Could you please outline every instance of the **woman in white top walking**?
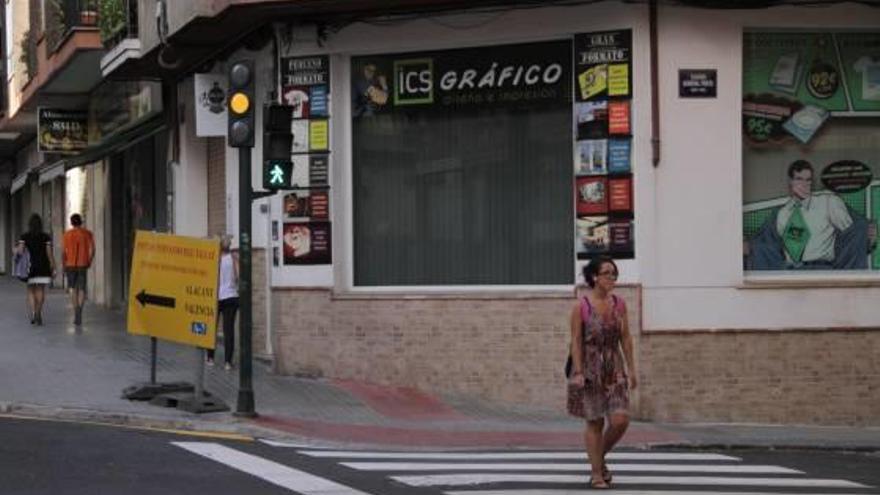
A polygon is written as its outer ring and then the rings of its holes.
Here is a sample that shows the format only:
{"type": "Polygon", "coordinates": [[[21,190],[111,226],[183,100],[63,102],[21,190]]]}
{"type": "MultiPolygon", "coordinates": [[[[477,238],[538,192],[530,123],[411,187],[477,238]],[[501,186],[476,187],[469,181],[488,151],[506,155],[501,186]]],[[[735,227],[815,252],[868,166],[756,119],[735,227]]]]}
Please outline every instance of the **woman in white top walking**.
{"type": "MultiPolygon", "coordinates": [[[[235,320],[239,305],[238,284],[239,264],[237,254],[231,251],[231,236],[221,237],[221,254],[219,268],[218,296],[219,304],[219,314],[222,320],[224,339],[224,355],[225,367],[228,371],[232,367],[235,343],[235,320]]],[[[207,350],[207,361],[210,366],[214,364],[214,350],[207,350]]]]}

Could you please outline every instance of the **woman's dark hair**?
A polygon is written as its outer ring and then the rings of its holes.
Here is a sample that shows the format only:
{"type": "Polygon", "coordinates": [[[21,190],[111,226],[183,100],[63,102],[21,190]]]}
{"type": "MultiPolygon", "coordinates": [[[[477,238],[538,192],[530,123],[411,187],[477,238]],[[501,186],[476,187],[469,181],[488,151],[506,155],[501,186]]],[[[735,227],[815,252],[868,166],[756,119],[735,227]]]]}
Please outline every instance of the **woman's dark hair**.
{"type": "Polygon", "coordinates": [[[611,257],[603,255],[591,259],[583,268],[583,277],[590,288],[594,288],[596,283],[595,279],[597,277],[602,265],[606,263],[611,264],[614,268],[615,272],[619,272],[617,265],[611,257]]]}
{"type": "Polygon", "coordinates": [[[42,220],[39,214],[34,213],[30,217],[28,222],[29,232],[32,233],[39,233],[43,231],[43,225],[42,220]]]}

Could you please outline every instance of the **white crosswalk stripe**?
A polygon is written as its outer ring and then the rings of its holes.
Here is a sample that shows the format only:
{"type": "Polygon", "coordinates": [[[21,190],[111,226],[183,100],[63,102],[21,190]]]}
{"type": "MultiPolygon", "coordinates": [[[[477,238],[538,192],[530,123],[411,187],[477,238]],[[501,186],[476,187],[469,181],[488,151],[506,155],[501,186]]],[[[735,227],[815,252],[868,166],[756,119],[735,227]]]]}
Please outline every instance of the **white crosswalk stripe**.
{"type": "MultiPolygon", "coordinates": [[[[558,460],[587,460],[587,456],[582,452],[501,452],[497,453],[437,452],[376,452],[354,451],[312,450],[300,450],[299,453],[308,456],[326,458],[351,458],[449,460],[545,460],[549,459],[558,460]]],[[[606,456],[607,460],[673,461],[741,461],[741,458],[718,454],[683,453],[613,452],[606,456]]]]}
{"type": "MultiPolygon", "coordinates": [[[[583,452],[562,451],[464,452],[401,452],[301,449],[296,452],[309,457],[329,459],[353,470],[381,473],[391,480],[408,486],[442,489],[446,495],[584,495],[595,492],[587,489],[589,481],[587,457],[583,452]],[[462,491],[455,487],[468,487],[462,491]]],[[[850,480],[810,477],[802,471],[782,466],[747,464],[739,457],[710,453],[660,452],[633,452],[617,451],[608,456],[609,468],[614,474],[614,495],[706,495],[720,491],[704,491],[709,487],[716,487],[726,495],[833,495],[850,495],[839,490],[862,490],[872,488],[850,480]],[[738,487],[754,491],[734,492],[738,487]],[[635,486],[657,489],[627,489],[635,486]]]]}
{"type": "Polygon", "coordinates": [[[214,443],[198,442],[172,442],[172,444],[194,453],[262,479],[276,485],[304,495],[369,495],[369,494],[318,476],[313,475],[269,460],[214,443]]]}
{"type": "MultiPolygon", "coordinates": [[[[752,486],[777,487],[858,488],[867,488],[863,485],[845,480],[801,478],[773,478],[678,476],[614,476],[614,484],[641,484],[716,486],[752,486]]],[[[455,474],[408,476],[390,476],[394,480],[412,486],[420,487],[431,486],[455,486],[510,482],[525,483],[569,483],[585,485],[590,481],[588,475],[571,475],[473,473],[469,474],[455,474]]]]}
{"type": "MultiPolygon", "coordinates": [[[[583,472],[585,468],[585,463],[489,463],[471,464],[449,463],[411,463],[389,462],[343,462],[342,465],[358,470],[399,472],[404,471],[451,471],[455,470],[476,471],[576,471],[583,472]]],[[[740,465],[648,464],[616,464],[610,463],[608,468],[614,472],[678,472],[776,474],[803,474],[803,472],[779,466],[761,465],[740,465]]]]}

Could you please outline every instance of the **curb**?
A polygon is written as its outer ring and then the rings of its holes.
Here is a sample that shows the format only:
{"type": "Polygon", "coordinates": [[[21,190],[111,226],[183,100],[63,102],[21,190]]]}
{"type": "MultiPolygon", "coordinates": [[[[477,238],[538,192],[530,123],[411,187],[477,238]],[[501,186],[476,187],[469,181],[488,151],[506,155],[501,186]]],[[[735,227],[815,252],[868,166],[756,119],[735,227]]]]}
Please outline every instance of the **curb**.
{"type": "Polygon", "coordinates": [[[659,447],[671,449],[692,450],[698,449],[703,450],[716,450],[733,451],[742,450],[781,451],[785,450],[792,451],[837,452],[845,452],[863,454],[867,454],[880,453],[880,446],[836,444],[785,444],[733,443],[707,442],[696,441],[691,442],[656,444],[651,447],[659,447]]]}
{"type": "MultiPolygon", "coordinates": [[[[453,442],[443,444],[382,442],[364,435],[339,438],[315,436],[316,431],[308,432],[312,427],[335,428],[350,432],[362,428],[372,429],[381,434],[388,428],[334,423],[323,423],[306,420],[281,418],[268,416],[251,419],[237,419],[230,416],[223,419],[208,420],[164,417],[156,415],[126,413],[88,409],[5,402],[0,401],[0,417],[28,420],[38,420],[93,424],[99,426],[154,430],[172,434],[195,434],[199,436],[216,436],[227,440],[250,441],[266,440],[295,445],[301,448],[348,449],[391,449],[416,451],[429,449],[458,450],[493,449],[537,450],[550,448],[575,450],[583,448],[577,443],[578,435],[569,446],[545,441],[530,443],[508,442],[505,438],[488,444],[453,442]],[[233,435],[247,438],[232,438],[233,435]]],[[[735,443],[681,439],[667,440],[657,438],[653,441],[623,442],[621,447],[643,450],[664,449],[699,450],[785,450],[873,454],[880,453],[880,446],[863,444],[801,444],[791,443],[769,444],[739,442],[735,443]]],[[[505,432],[452,430],[445,433],[454,436],[488,434],[490,438],[499,434],[508,434],[512,439],[522,434],[532,435],[540,432],[517,431],[505,432]]],[[[396,428],[410,434],[425,430],[396,428]]],[[[559,433],[544,432],[551,437],[559,433]]]]}
{"type": "Polygon", "coordinates": [[[154,415],[125,413],[79,408],[61,407],[18,403],[0,402],[0,417],[79,423],[89,423],[101,426],[156,430],[179,434],[193,433],[222,436],[229,435],[239,435],[253,441],[259,438],[273,438],[285,441],[312,444],[311,439],[290,435],[280,435],[277,431],[266,429],[254,424],[249,424],[251,420],[240,420],[231,418],[227,421],[186,419],[165,417],[154,415]]]}

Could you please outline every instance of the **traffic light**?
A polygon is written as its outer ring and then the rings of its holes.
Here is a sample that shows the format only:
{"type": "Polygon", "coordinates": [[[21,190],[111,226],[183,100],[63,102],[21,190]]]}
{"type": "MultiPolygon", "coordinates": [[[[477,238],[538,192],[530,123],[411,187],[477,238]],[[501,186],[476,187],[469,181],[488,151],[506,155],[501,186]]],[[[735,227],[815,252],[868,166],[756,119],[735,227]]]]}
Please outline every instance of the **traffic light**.
{"type": "Polygon", "coordinates": [[[290,187],[293,167],[291,159],[291,152],[293,136],[291,130],[291,123],[293,107],[287,105],[271,104],[264,107],[263,118],[263,189],[284,189],[290,187]]]}
{"type": "Polygon", "coordinates": [[[239,148],[250,148],[254,146],[255,125],[254,118],[254,105],[255,101],[254,92],[255,70],[253,60],[241,60],[232,64],[229,70],[228,126],[228,146],[239,148]]]}

